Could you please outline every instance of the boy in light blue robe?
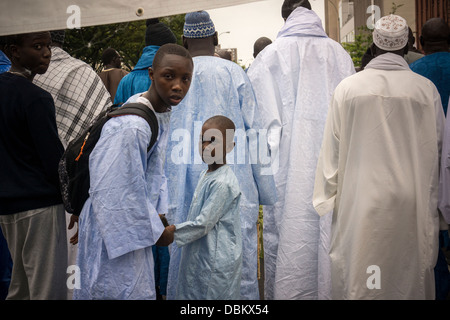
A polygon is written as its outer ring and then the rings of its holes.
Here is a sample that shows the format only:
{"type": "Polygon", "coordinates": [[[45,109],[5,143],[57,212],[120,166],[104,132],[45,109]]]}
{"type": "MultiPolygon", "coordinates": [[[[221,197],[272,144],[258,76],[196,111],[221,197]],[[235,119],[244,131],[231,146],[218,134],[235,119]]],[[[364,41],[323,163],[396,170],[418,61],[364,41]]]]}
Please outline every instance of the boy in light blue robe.
{"type": "Polygon", "coordinates": [[[165,229],[157,212],[163,207],[167,207],[161,194],[165,181],[163,164],[165,158],[164,154],[167,143],[171,106],[176,106],[184,97],[190,86],[193,66],[191,55],[182,47],[171,43],[161,47],[155,56],[153,68],[149,71],[152,83],[149,89],[136,100],[154,110],[159,126],[158,140],[148,153],[147,149],[152,133],[150,127],[144,119],[135,115],[126,115],[110,119],[104,126],[100,137],[89,158],[90,182],[89,198],[85,203],[79,219],[79,242],[77,262],[79,268],[80,282],[75,285],[74,298],[79,300],[94,299],[128,299],[132,300],[155,299],[154,263],[152,253],[152,245],[168,246],[173,240],[173,233],[165,229]]]}
{"type": "Polygon", "coordinates": [[[202,127],[202,143],[201,152],[203,161],[208,164],[208,169],[203,171],[195,191],[186,222],[181,223],[171,226],[175,230],[174,237],[178,247],[182,249],[177,288],[176,299],[181,300],[235,300],[240,299],[240,288],[242,269],[242,235],[240,217],[240,205],[241,193],[238,181],[232,170],[226,163],[226,154],[234,148],[233,135],[229,141],[225,130],[235,130],[233,122],[224,116],[216,116],[207,120],[202,127]]]}

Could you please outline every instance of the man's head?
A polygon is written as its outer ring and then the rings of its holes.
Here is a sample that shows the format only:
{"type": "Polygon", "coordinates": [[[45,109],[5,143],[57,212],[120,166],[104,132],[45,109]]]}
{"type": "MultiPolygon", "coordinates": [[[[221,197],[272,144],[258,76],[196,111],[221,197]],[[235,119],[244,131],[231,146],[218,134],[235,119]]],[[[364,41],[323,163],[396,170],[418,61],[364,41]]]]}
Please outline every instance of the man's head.
{"type": "Polygon", "coordinates": [[[424,50],[425,54],[429,54],[437,52],[448,52],[450,43],[450,29],[447,23],[441,18],[431,18],[423,25],[421,35],[419,39],[422,46],[424,50]]]}
{"type": "Polygon", "coordinates": [[[281,10],[282,18],[286,21],[288,17],[296,8],[301,7],[308,8],[306,9],[312,10],[311,6],[308,0],[284,0],[281,10]]]}
{"type": "Polygon", "coordinates": [[[193,56],[202,55],[209,55],[214,56],[215,48],[218,44],[218,36],[214,24],[210,18],[209,14],[205,11],[197,11],[195,12],[187,13],[185,17],[185,21],[183,29],[183,45],[190,51],[193,56]]]}
{"type": "Polygon", "coordinates": [[[103,51],[102,56],[102,61],[104,66],[106,66],[114,68],[121,68],[121,63],[122,59],[119,53],[113,48],[108,48],[103,51]]]}
{"type": "Polygon", "coordinates": [[[225,49],[221,49],[217,51],[218,56],[221,58],[232,61],[232,52],[229,50],[225,49]]]}
{"type": "Polygon", "coordinates": [[[146,24],[145,45],[147,46],[152,45],[161,46],[168,43],[177,43],[176,37],[170,29],[165,24],[161,22],[156,18],[153,19],[147,19],[146,24]]]}
{"type": "Polygon", "coordinates": [[[214,164],[218,165],[222,165],[226,163],[226,154],[232,151],[235,145],[234,141],[235,125],[232,120],[222,115],[218,115],[210,118],[203,123],[200,144],[200,152],[202,159],[206,164],[210,165],[214,164]]]}
{"type": "Polygon", "coordinates": [[[11,35],[6,38],[8,51],[8,55],[11,61],[11,71],[19,72],[29,79],[31,79],[37,74],[42,74],[46,72],[50,63],[51,53],[51,42],[52,44],[50,33],[48,32],[25,33],[27,34],[11,35]]]}
{"type": "Polygon", "coordinates": [[[390,14],[381,18],[376,22],[373,33],[373,42],[375,46],[375,56],[389,52],[401,55],[402,56],[408,52],[408,48],[409,28],[405,19],[397,15],[390,14]]]}
{"type": "Polygon", "coordinates": [[[260,37],[255,41],[253,49],[253,57],[256,58],[259,53],[267,46],[273,42],[268,38],[266,37],[260,37]]]}
{"type": "Polygon", "coordinates": [[[193,62],[190,53],[182,46],[175,44],[166,44],[161,46],[155,55],[152,66],[149,70],[149,76],[152,81],[149,91],[151,95],[150,101],[157,112],[164,112],[171,106],[175,106],[179,104],[188,92],[191,82],[193,70],[193,62]]]}
{"type": "Polygon", "coordinates": [[[408,29],[408,42],[409,50],[413,50],[415,49],[414,45],[415,45],[416,38],[415,38],[411,28],[409,26],[408,29]]]}

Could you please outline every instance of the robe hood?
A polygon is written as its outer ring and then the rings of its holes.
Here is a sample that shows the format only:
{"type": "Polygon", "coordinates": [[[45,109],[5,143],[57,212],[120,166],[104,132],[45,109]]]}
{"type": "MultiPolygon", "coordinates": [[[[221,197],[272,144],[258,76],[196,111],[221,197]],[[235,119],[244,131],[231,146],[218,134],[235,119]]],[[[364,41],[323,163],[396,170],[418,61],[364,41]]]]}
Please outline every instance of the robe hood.
{"type": "Polygon", "coordinates": [[[314,11],[307,9],[303,7],[298,7],[290,14],[286,21],[284,25],[278,33],[277,38],[283,37],[294,36],[305,36],[328,37],[324,30],[322,24],[321,20],[314,11]]]}
{"type": "Polygon", "coordinates": [[[133,70],[142,70],[147,69],[152,66],[154,56],[160,47],[160,46],[153,45],[149,45],[149,46],[144,47],[143,52],[140,58],[135,66],[133,70]]]}

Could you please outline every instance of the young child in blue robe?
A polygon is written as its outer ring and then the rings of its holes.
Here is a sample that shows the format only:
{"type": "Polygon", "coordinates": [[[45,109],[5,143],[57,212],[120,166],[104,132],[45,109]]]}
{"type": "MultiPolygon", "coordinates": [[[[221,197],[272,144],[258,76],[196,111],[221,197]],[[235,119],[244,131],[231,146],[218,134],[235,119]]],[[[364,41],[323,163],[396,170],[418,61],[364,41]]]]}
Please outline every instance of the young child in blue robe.
{"type": "Polygon", "coordinates": [[[170,226],[174,229],[174,239],[178,247],[182,248],[176,296],[176,300],[233,300],[240,299],[240,291],[242,267],[242,240],[239,204],[241,197],[241,191],[236,177],[231,169],[226,163],[226,156],[234,147],[234,124],[229,118],[222,116],[214,116],[203,123],[200,149],[202,160],[209,166],[201,174],[200,179],[195,191],[186,222],[170,226]]]}

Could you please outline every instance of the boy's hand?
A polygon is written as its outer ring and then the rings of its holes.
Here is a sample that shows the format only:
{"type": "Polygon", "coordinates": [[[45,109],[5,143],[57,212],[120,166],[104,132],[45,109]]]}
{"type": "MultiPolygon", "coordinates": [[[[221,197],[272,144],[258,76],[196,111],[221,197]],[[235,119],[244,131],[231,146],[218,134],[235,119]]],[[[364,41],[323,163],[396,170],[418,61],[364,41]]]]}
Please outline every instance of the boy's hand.
{"type": "Polygon", "coordinates": [[[156,243],[157,246],[167,246],[171,244],[174,240],[174,236],[175,226],[173,225],[169,225],[171,226],[167,226],[160,237],[156,243]]]}

